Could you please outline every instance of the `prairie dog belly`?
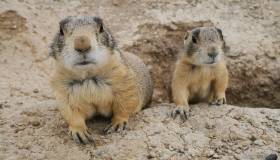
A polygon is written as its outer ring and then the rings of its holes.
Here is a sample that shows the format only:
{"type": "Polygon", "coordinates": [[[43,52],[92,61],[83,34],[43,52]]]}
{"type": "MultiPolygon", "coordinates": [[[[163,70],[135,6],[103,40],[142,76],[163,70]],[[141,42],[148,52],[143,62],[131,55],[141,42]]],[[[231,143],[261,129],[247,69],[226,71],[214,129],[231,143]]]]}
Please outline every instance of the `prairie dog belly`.
{"type": "Polygon", "coordinates": [[[196,103],[200,101],[203,101],[204,102],[208,100],[210,94],[211,88],[210,82],[207,86],[207,84],[203,84],[200,86],[194,86],[189,88],[189,102],[192,103],[196,103]]]}
{"type": "Polygon", "coordinates": [[[189,82],[190,82],[188,86],[189,96],[189,102],[192,103],[196,103],[200,101],[207,101],[210,95],[211,91],[211,84],[213,76],[212,72],[211,74],[211,69],[207,68],[202,68],[195,70],[191,75],[190,73],[189,82]]]}
{"type": "Polygon", "coordinates": [[[89,78],[80,82],[76,81],[71,84],[70,85],[69,103],[75,106],[78,106],[80,110],[81,110],[87,114],[87,113],[98,114],[105,116],[109,116],[112,114],[112,110],[113,96],[112,88],[110,85],[110,83],[103,79],[102,79],[94,77],[93,78],[89,78]]]}

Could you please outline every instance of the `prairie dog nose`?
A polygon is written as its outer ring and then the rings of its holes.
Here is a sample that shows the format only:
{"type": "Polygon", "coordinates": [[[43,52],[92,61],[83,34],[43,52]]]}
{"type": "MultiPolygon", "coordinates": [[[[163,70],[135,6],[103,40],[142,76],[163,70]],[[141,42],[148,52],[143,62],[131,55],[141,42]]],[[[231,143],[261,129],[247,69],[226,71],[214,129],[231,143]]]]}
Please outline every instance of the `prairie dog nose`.
{"type": "Polygon", "coordinates": [[[212,53],[208,53],[208,56],[212,58],[214,58],[219,54],[216,52],[210,52],[212,53]]]}
{"type": "Polygon", "coordinates": [[[74,43],[74,49],[80,53],[82,54],[85,53],[90,50],[91,46],[89,37],[85,36],[79,36],[75,38],[74,43]]]}

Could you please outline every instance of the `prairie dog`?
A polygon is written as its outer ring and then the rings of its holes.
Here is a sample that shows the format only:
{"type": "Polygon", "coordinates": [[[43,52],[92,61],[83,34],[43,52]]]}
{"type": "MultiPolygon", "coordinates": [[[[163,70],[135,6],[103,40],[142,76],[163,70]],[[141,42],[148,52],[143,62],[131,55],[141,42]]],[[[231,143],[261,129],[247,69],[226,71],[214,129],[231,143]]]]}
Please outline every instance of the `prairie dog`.
{"type": "Polygon", "coordinates": [[[209,102],[210,104],[217,105],[226,104],[226,98],[225,93],[228,83],[228,72],[224,58],[225,47],[225,43],[222,32],[221,30],[215,27],[202,27],[193,29],[190,33],[187,33],[184,39],[184,51],[179,56],[176,64],[171,86],[172,90],[172,97],[177,107],[172,111],[171,116],[175,118],[178,114],[184,121],[188,118],[190,109],[189,107],[189,103],[205,102],[209,102]]]}
{"type": "Polygon", "coordinates": [[[110,125],[104,129],[108,133],[125,129],[130,115],[139,111],[151,101],[153,90],[153,84],[148,70],[142,60],[130,53],[124,54],[117,49],[116,44],[113,37],[103,23],[101,18],[90,16],[83,16],[79,17],[68,17],[59,22],[60,28],[52,43],[50,55],[55,59],[55,70],[51,80],[51,86],[59,103],[59,108],[62,115],[69,125],[69,130],[71,135],[75,141],[86,144],[93,141],[86,124],[86,120],[97,114],[108,117],[112,117],[112,121],[110,125]]]}

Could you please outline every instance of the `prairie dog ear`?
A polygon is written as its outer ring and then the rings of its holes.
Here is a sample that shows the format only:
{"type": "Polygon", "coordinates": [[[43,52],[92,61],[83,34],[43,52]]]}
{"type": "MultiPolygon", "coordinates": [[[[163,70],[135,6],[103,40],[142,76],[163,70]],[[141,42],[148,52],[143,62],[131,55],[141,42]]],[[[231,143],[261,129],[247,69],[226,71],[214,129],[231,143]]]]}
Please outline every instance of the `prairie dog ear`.
{"type": "Polygon", "coordinates": [[[104,26],[103,20],[99,17],[93,17],[93,19],[97,26],[97,32],[98,38],[97,36],[97,41],[99,41],[104,45],[112,49],[116,47],[116,43],[114,39],[114,38],[110,32],[110,30],[104,26]]]}
{"type": "Polygon", "coordinates": [[[220,37],[223,42],[224,40],[223,34],[221,29],[217,28],[216,27],[217,32],[218,32],[220,37]]]}
{"type": "Polygon", "coordinates": [[[230,50],[230,48],[226,43],[223,36],[222,30],[216,27],[216,29],[218,33],[220,38],[223,42],[223,47],[222,48],[225,53],[228,53],[230,50]]]}
{"type": "Polygon", "coordinates": [[[66,24],[68,24],[71,20],[72,17],[68,16],[70,17],[67,17],[63,19],[59,22],[59,28],[60,26],[59,33],[62,35],[64,35],[66,31],[66,24]]]}
{"type": "Polygon", "coordinates": [[[197,43],[199,39],[200,29],[198,28],[193,30],[192,31],[192,41],[193,43],[197,43]]]}
{"type": "Polygon", "coordinates": [[[98,29],[99,34],[100,33],[104,32],[104,28],[103,21],[100,17],[94,17],[94,21],[96,22],[98,29]]]}

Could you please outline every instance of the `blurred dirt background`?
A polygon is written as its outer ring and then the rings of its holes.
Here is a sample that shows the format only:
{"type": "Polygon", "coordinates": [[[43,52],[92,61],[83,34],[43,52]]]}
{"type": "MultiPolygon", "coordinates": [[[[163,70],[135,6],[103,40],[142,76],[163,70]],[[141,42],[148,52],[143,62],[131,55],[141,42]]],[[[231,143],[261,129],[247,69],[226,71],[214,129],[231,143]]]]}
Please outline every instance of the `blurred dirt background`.
{"type": "Polygon", "coordinates": [[[279,154],[280,146],[280,0],[173,0],[80,0],[0,0],[0,7],[0,136],[0,159],[172,159],[232,159],[251,160],[262,159],[270,153],[279,154]],[[110,28],[118,43],[119,48],[124,52],[132,52],[142,58],[149,67],[155,81],[154,102],[151,108],[147,109],[131,118],[130,127],[126,133],[104,136],[101,131],[109,121],[101,119],[95,119],[89,123],[96,139],[97,147],[92,145],[82,146],[75,144],[67,134],[67,126],[59,114],[53,94],[49,87],[48,79],[52,71],[52,59],[48,57],[49,46],[54,35],[58,29],[58,23],[63,17],[76,15],[97,15],[103,18],[106,25],[110,28]],[[219,107],[209,107],[205,104],[193,105],[193,116],[185,124],[178,121],[172,121],[167,115],[172,108],[172,104],[167,104],[170,79],[176,57],[182,48],[183,38],[185,32],[199,26],[214,26],[221,28],[230,51],[226,54],[230,73],[230,84],[227,93],[227,98],[230,105],[219,107]]]}

